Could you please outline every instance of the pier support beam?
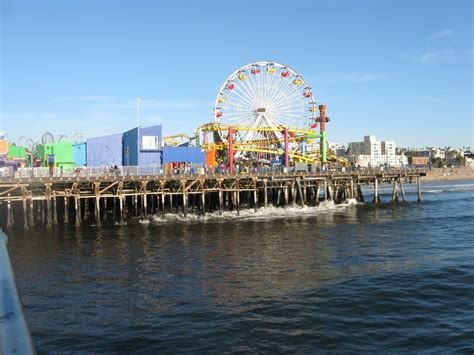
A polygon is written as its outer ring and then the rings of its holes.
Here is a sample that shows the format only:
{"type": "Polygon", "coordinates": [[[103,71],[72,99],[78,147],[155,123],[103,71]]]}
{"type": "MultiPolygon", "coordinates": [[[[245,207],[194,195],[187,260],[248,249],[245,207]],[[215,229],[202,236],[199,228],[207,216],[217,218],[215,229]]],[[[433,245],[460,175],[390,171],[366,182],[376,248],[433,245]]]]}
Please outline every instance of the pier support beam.
{"type": "Polygon", "coordinates": [[[219,190],[219,214],[222,215],[223,213],[224,204],[223,197],[223,192],[221,187],[219,190]]]}
{"type": "Polygon", "coordinates": [[[302,200],[303,205],[306,205],[307,201],[307,190],[306,183],[303,179],[302,181],[302,186],[303,184],[302,188],[303,196],[302,194],[303,202],[302,200]]]}
{"type": "Polygon", "coordinates": [[[376,204],[380,202],[380,200],[378,190],[378,178],[376,177],[374,181],[374,196],[373,203],[376,204]]]}
{"type": "Polygon", "coordinates": [[[364,202],[364,198],[362,190],[360,184],[357,184],[357,198],[358,202],[364,202]]]}
{"type": "Polygon", "coordinates": [[[268,198],[267,183],[267,179],[265,179],[263,180],[264,186],[264,208],[267,208],[268,206],[268,198]]]}
{"type": "Polygon", "coordinates": [[[124,195],[121,193],[120,193],[118,198],[119,202],[119,224],[121,225],[125,225],[125,213],[126,215],[124,203],[125,199],[124,195]]]}
{"type": "Polygon", "coordinates": [[[89,198],[84,198],[86,199],[82,199],[84,207],[83,220],[88,220],[90,216],[90,207],[89,198]]]}
{"type": "Polygon", "coordinates": [[[147,187],[148,181],[143,181],[142,184],[141,188],[142,196],[142,204],[143,218],[147,218],[147,187]]]}
{"type": "Polygon", "coordinates": [[[65,195],[63,199],[64,199],[64,223],[69,223],[69,212],[68,199],[69,199],[67,195],[65,195]]]}
{"type": "Polygon", "coordinates": [[[334,201],[334,194],[333,185],[334,184],[331,183],[327,184],[327,198],[332,201],[334,201]]]}
{"type": "Polygon", "coordinates": [[[422,200],[421,197],[421,188],[420,177],[418,177],[417,180],[417,193],[418,197],[417,200],[420,204],[422,200]]]}
{"type": "Polygon", "coordinates": [[[123,181],[120,181],[117,188],[117,193],[119,197],[119,224],[122,225],[126,225],[127,210],[126,203],[126,197],[124,194],[124,185],[123,181]]]}
{"type": "Polygon", "coordinates": [[[100,203],[100,198],[101,197],[97,196],[95,198],[95,216],[96,226],[101,226],[101,220],[100,203]]]}
{"type": "Polygon", "coordinates": [[[30,197],[30,216],[29,214],[30,222],[30,226],[33,226],[34,224],[34,201],[31,195],[30,197]]]}
{"type": "Polygon", "coordinates": [[[324,201],[327,201],[328,199],[328,186],[326,178],[324,181],[324,201]]]}
{"type": "Polygon", "coordinates": [[[236,199],[237,215],[240,215],[240,180],[238,179],[236,179],[236,189],[237,187],[236,195],[236,199]]]}
{"type": "Polygon", "coordinates": [[[108,199],[109,198],[105,197],[103,199],[103,212],[102,219],[105,220],[107,219],[108,209],[108,199]]]}
{"type": "Polygon", "coordinates": [[[39,202],[38,207],[41,213],[40,212],[41,218],[41,223],[44,223],[46,220],[45,212],[46,206],[46,201],[44,200],[39,200],[39,202]]]}
{"type": "Polygon", "coordinates": [[[135,216],[138,216],[138,196],[136,193],[133,198],[135,211],[135,216]]]}
{"type": "Polygon", "coordinates": [[[296,204],[296,185],[295,181],[292,181],[291,186],[292,205],[295,206],[296,204]]]}
{"type": "Polygon", "coordinates": [[[74,196],[75,210],[75,225],[76,227],[80,227],[81,219],[81,211],[80,200],[78,196],[74,196]]]}
{"type": "Polygon", "coordinates": [[[254,211],[257,212],[258,206],[258,198],[257,194],[258,190],[257,183],[257,181],[254,177],[253,182],[254,191],[253,189],[253,195],[254,211]]]}
{"type": "Polygon", "coordinates": [[[7,227],[11,227],[13,224],[13,215],[11,205],[11,200],[10,198],[11,194],[8,194],[7,207],[7,227]]]}
{"type": "Polygon", "coordinates": [[[398,188],[397,179],[394,179],[393,182],[392,198],[391,199],[392,203],[394,202],[398,202],[399,198],[398,197],[398,188]]]}
{"type": "Polygon", "coordinates": [[[165,195],[164,186],[165,182],[164,181],[160,181],[161,199],[161,214],[163,219],[165,216],[165,195]]]}
{"type": "Polygon", "coordinates": [[[101,226],[101,222],[100,203],[100,182],[94,182],[94,190],[95,206],[94,210],[95,214],[95,218],[96,226],[101,226]]]}
{"type": "Polygon", "coordinates": [[[46,210],[47,216],[46,214],[47,222],[47,226],[50,227],[52,226],[52,219],[51,200],[52,196],[51,195],[51,184],[47,184],[46,187],[46,204],[47,212],[46,210]]]}
{"type": "Polygon", "coordinates": [[[202,216],[205,216],[206,209],[205,200],[205,194],[203,191],[201,194],[201,204],[202,212],[202,216]]]}
{"type": "Polygon", "coordinates": [[[57,224],[58,222],[57,212],[58,208],[57,200],[55,192],[53,192],[53,198],[52,196],[53,204],[53,209],[52,214],[53,224],[57,224]]]}
{"type": "Polygon", "coordinates": [[[402,201],[405,202],[406,202],[406,200],[404,188],[401,178],[399,176],[398,181],[399,184],[402,197],[402,201]]]}
{"type": "Polygon", "coordinates": [[[23,204],[23,210],[24,224],[24,228],[27,229],[29,228],[28,222],[27,211],[27,205],[26,198],[23,198],[22,202],[23,204]]]}
{"type": "Polygon", "coordinates": [[[187,216],[187,212],[188,206],[187,208],[188,202],[188,195],[186,189],[186,180],[180,180],[182,193],[183,207],[183,213],[185,217],[187,216]]]}
{"type": "MultiPolygon", "coordinates": [[[[300,180],[297,179],[296,182],[297,189],[300,199],[301,206],[304,207],[305,205],[304,198],[301,186],[300,180]]],[[[296,200],[296,198],[293,199],[296,200]]]]}

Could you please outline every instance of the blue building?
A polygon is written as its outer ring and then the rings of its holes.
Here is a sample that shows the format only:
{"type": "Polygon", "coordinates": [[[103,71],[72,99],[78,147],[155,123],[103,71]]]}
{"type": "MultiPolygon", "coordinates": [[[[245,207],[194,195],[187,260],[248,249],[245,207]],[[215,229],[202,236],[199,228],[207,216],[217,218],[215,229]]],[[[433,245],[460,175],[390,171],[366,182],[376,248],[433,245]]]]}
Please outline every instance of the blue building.
{"type": "Polygon", "coordinates": [[[87,157],[86,146],[86,142],[81,142],[83,143],[79,143],[73,144],[73,150],[74,160],[75,166],[84,166],[87,164],[87,160],[86,155],[87,157]]]}
{"type": "Polygon", "coordinates": [[[199,163],[205,166],[206,162],[206,154],[202,151],[200,147],[182,146],[173,147],[169,146],[165,146],[163,149],[163,164],[170,163],[184,163],[182,162],[191,163],[199,163]]]}
{"type": "Polygon", "coordinates": [[[121,134],[122,133],[86,139],[86,151],[87,165],[90,166],[115,166],[113,165],[121,166],[122,164],[123,147],[122,140],[123,135],[121,134]]]}
{"type": "Polygon", "coordinates": [[[137,128],[128,131],[123,134],[123,150],[122,155],[123,165],[127,166],[146,165],[162,165],[162,152],[161,148],[162,134],[162,129],[161,125],[156,125],[154,126],[140,128],[139,132],[140,138],[138,143],[137,136],[138,132],[137,128]],[[140,144],[140,149],[138,149],[138,144],[140,144]]]}

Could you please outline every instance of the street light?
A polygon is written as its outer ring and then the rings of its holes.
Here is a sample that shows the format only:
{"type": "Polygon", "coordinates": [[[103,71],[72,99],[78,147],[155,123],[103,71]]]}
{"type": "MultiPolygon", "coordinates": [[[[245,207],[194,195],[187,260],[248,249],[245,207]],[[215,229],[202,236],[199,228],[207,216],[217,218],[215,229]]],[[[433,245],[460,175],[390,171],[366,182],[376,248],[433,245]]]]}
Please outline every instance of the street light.
{"type": "Polygon", "coordinates": [[[138,162],[139,161],[140,145],[139,140],[140,142],[140,105],[142,101],[141,98],[138,97],[136,101],[137,105],[137,166],[139,165],[138,162]]]}

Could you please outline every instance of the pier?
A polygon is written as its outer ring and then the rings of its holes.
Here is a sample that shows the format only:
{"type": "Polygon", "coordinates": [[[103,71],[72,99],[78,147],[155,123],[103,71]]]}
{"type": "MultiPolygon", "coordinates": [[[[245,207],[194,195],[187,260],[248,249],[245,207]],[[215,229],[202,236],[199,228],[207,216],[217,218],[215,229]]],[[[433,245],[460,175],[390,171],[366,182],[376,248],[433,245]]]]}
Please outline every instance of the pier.
{"type": "Polygon", "coordinates": [[[44,223],[48,226],[59,223],[73,224],[79,227],[83,221],[91,221],[99,227],[105,219],[111,219],[120,224],[126,224],[127,218],[133,216],[145,217],[152,215],[164,216],[168,214],[181,213],[186,216],[190,212],[204,215],[209,212],[235,211],[237,215],[241,209],[256,209],[271,206],[279,207],[295,205],[308,206],[315,206],[324,201],[332,201],[337,204],[352,199],[362,202],[380,203],[379,186],[390,184],[393,188],[390,202],[406,202],[404,184],[417,184],[418,189],[417,200],[421,202],[420,178],[426,175],[425,171],[415,170],[368,170],[366,171],[335,171],[319,172],[251,174],[163,175],[118,176],[111,174],[76,177],[6,178],[0,181],[0,213],[7,227],[21,223],[27,229],[38,223],[44,223]],[[362,190],[363,185],[373,186],[373,201],[365,201],[362,190]]]}

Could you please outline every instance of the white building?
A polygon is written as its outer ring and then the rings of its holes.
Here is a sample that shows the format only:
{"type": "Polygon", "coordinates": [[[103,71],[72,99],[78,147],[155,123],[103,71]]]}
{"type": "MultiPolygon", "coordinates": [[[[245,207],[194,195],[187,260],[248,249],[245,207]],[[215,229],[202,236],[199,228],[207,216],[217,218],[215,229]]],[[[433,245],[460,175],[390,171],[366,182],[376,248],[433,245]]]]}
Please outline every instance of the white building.
{"type": "Polygon", "coordinates": [[[407,158],[403,155],[395,155],[396,145],[394,141],[377,141],[374,135],[364,136],[364,142],[352,142],[348,144],[348,152],[347,157],[349,161],[363,167],[393,166],[396,167],[408,164],[407,158]]]}
{"type": "Polygon", "coordinates": [[[333,142],[327,141],[328,149],[334,152],[336,152],[338,149],[345,148],[344,144],[333,142]]]}
{"type": "Polygon", "coordinates": [[[444,149],[437,148],[433,148],[432,150],[431,148],[431,157],[434,159],[438,158],[443,159],[447,158],[446,157],[446,153],[444,149]]]}
{"type": "Polygon", "coordinates": [[[337,155],[335,156],[344,157],[347,149],[346,146],[340,143],[330,142],[328,140],[328,149],[334,153],[337,155]]]}

